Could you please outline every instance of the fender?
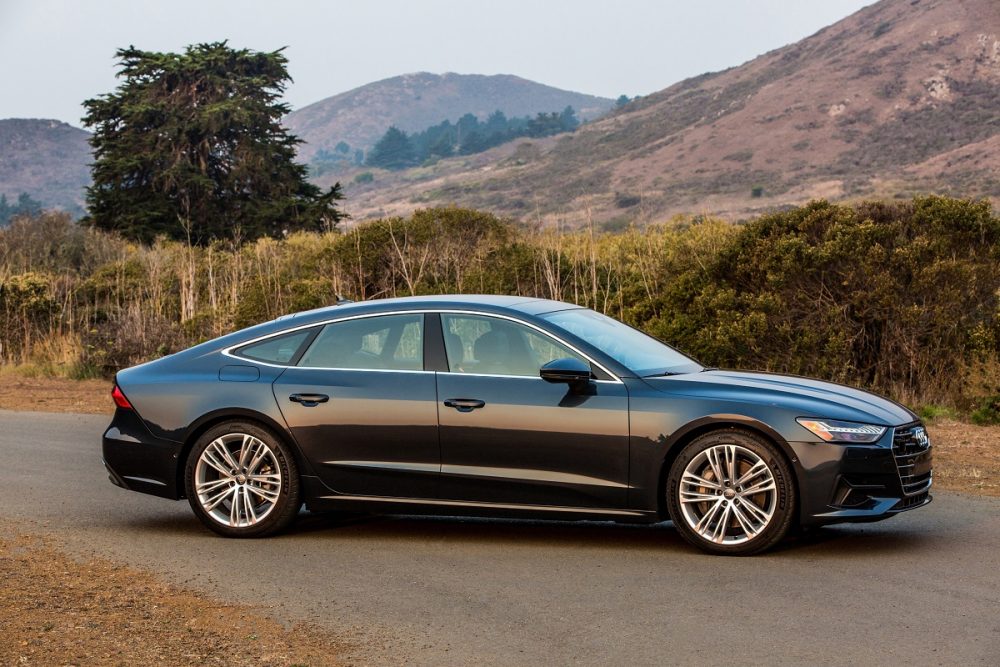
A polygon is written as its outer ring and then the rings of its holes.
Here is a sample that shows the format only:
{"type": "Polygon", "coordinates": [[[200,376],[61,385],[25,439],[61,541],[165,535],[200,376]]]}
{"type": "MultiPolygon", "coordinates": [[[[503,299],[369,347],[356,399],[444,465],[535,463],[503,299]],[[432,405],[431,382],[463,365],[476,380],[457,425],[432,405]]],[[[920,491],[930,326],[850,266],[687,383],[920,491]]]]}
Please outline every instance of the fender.
{"type": "Polygon", "coordinates": [[[680,425],[669,434],[664,434],[657,438],[646,437],[633,433],[632,446],[629,503],[631,509],[657,510],[662,513],[664,509],[662,502],[667,472],[678,454],[685,444],[702,433],[718,428],[733,427],[742,428],[759,434],[776,443],[793,469],[797,483],[801,483],[801,472],[797,456],[784,437],[767,423],[747,415],[730,413],[713,413],[695,418],[680,425]]]}
{"type": "Polygon", "coordinates": [[[298,445],[285,424],[277,421],[267,414],[245,408],[232,407],[215,409],[196,419],[187,430],[184,436],[184,445],[180,454],[179,466],[179,475],[183,475],[183,462],[199,436],[206,430],[215,424],[225,421],[242,418],[261,423],[273,431],[281,438],[294,454],[299,471],[300,476],[315,475],[312,466],[300,451],[298,445]]]}
{"type": "Polygon", "coordinates": [[[763,421],[745,415],[720,413],[705,416],[689,422],[678,429],[666,439],[663,452],[664,461],[669,454],[676,455],[675,445],[679,442],[684,442],[697,431],[707,431],[720,426],[738,426],[761,433],[777,444],[785,454],[792,465],[799,463],[795,453],[783,436],[763,421]]]}

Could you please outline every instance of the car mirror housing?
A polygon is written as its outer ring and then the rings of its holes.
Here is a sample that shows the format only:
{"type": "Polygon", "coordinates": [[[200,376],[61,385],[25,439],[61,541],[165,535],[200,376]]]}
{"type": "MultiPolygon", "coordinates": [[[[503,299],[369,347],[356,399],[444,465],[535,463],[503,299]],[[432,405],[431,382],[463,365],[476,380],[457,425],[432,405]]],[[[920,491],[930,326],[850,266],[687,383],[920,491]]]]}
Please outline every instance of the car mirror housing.
{"type": "Polygon", "coordinates": [[[592,372],[588,363],[576,358],[561,358],[548,362],[540,368],[539,374],[542,379],[552,383],[566,383],[575,388],[586,385],[592,377],[592,372]]]}

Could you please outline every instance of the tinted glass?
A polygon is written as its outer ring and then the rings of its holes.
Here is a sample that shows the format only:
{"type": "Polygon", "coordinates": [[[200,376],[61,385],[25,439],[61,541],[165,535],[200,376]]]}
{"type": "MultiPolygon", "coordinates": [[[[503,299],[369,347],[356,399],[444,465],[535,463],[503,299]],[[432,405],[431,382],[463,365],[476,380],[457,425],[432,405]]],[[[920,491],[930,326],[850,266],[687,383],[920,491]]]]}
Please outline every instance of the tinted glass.
{"type": "Polygon", "coordinates": [[[353,369],[423,370],[423,316],[419,314],[409,315],[391,315],[347,320],[326,325],[303,356],[297,365],[309,367],[353,369]]]}
{"type": "Polygon", "coordinates": [[[308,329],[281,336],[271,338],[261,342],[245,346],[235,351],[237,355],[254,360],[279,364],[286,364],[291,362],[300,347],[314,329],[308,329]]]}
{"type": "Polygon", "coordinates": [[[703,368],[700,364],[652,337],[609,317],[587,309],[572,309],[547,314],[542,317],[580,338],[614,359],[640,376],[661,374],[698,372],[703,368]]]}
{"type": "Polygon", "coordinates": [[[441,314],[450,372],[526,376],[538,376],[540,367],[552,360],[562,358],[576,358],[586,363],[590,363],[557,341],[526,326],[507,320],[482,316],[441,314]]]}

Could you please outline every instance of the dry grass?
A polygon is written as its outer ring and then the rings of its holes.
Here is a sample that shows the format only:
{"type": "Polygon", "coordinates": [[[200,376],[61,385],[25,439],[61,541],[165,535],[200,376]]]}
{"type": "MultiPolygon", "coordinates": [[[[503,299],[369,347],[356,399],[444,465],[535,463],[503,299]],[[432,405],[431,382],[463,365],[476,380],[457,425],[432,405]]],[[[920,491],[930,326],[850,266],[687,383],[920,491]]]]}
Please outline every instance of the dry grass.
{"type": "Polygon", "coordinates": [[[309,625],[286,628],[254,608],[220,603],[196,593],[158,582],[152,575],[103,560],[78,561],[57,550],[49,538],[29,535],[9,524],[0,524],[0,660],[1,665],[334,665],[349,648],[344,642],[309,625]]]}

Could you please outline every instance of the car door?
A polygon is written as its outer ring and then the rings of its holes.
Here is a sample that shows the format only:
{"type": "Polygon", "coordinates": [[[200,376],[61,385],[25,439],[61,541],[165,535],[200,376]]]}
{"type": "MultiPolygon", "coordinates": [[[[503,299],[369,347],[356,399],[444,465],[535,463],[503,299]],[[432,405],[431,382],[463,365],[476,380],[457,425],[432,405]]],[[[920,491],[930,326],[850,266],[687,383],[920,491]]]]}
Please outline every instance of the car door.
{"type": "Polygon", "coordinates": [[[629,445],[628,396],[625,386],[619,381],[594,381],[581,393],[564,384],[549,383],[539,377],[539,367],[552,359],[583,356],[542,331],[513,320],[495,316],[454,313],[440,313],[449,371],[437,373],[441,452],[440,496],[445,499],[496,503],[595,508],[622,508],[626,502],[629,445]]]}
{"type": "Polygon", "coordinates": [[[434,372],[424,371],[424,315],[417,312],[350,318],[325,325],[295,365],[283,372],[273,385],[274,394],[286,422],[305,456],[312,462],[324,484],[340,494],[391,497],[435,497],[440,461],[434,372]]]}

